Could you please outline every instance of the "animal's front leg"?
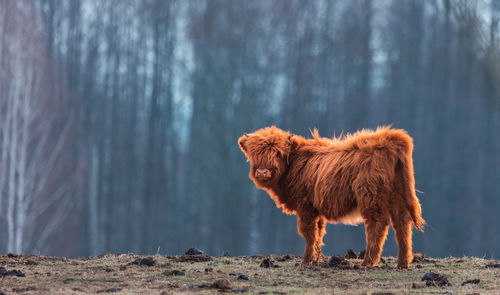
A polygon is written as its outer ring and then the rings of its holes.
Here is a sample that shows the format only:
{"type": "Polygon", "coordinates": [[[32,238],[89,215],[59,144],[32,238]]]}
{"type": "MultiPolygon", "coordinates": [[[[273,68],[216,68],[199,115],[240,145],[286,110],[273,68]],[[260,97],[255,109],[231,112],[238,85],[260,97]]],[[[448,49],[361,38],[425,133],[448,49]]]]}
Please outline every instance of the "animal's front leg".
{"type": "Polygon", "coordinates": [[[306,245],[305,249],[302,263],[306,265],[319,262],[320,254],[318,245],[321,243],[318,238],[318,218],[317,214],[314,209],[310,210],[305,210],[297,214],[298,227],[298,231],[301,236],[306,240],[306,245]]]}

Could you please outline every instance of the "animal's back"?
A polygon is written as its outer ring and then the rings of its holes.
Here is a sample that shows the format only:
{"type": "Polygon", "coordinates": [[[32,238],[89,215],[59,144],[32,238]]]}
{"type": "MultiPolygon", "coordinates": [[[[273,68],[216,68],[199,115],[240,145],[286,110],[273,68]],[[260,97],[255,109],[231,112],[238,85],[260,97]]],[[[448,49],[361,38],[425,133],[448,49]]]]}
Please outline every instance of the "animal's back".
{"type": "Polygon", "coordinates": [[[363,130],[346,136],[342,139],[333,140],[327,145],[320,146],[318,154],[310,164],[318,163],[313,199],[314,206],[327,218],[331,221],[352,224],[356,224],[362,222],[358,207],[359,198],[367,194],[377,195],[390,194],[395,180],[395,168],[400,157],[408,158],[407,153],[411,161],[412,140],[404,131],[391,129],[386,127],[375,130],[363,130]]]}

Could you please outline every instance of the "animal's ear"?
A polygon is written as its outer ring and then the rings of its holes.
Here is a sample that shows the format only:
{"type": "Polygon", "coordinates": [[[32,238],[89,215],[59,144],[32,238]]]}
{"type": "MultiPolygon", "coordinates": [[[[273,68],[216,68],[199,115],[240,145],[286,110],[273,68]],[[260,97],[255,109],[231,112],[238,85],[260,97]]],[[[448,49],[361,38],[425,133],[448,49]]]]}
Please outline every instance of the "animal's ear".
{"type": "Polygon", "coordinates": [[[247,142],[248,136],[246,133],[238,139],[238,143],[242,151],[246,152],[247,151],[245,145],[246,140],[247,142]]]}

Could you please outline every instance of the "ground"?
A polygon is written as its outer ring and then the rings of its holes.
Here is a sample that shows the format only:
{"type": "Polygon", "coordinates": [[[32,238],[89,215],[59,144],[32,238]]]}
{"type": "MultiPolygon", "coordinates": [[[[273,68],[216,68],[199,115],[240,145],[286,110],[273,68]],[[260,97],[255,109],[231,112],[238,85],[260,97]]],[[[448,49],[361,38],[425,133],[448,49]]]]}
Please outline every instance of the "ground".
{"type": "Polygon", "coordinates": [[[228,293],[267,294],[462,294],[500,294],[500,265],[498,261],[470,257],[437,259],[418,258],[411,266],[409,270],[400,270],[396,268],[396,257],[384,257],[382,262],[373,269],[361,268],[361,258],[346,259],[342,256],[326,257],[320,266],[302,266],[300,257],[289,255],[283,255],[228,257],[230,256],[212,257],[202,254],[191,253],[193,255],[173,256],[144,256],[129,254],[110,254],[97,257],[74,259],[33,255],[18,255],[12,254],[0,256],[0,294],[72,294],[93,293],[146,294],[189,294],[196,293],[209,294],[228,293]],[[433,272],[443,276],[422,282],[422,276],[434,276],[428,272],[433,272]]]}

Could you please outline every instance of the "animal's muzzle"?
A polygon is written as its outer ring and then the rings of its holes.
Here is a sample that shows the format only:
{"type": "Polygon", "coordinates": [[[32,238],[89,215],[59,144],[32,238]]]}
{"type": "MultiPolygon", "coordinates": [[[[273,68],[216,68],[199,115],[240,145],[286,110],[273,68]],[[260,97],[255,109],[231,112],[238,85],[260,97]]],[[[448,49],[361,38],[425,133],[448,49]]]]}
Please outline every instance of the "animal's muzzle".
{"type": "Polygon", "coordinates": [[[266,179],[271,178],[271,171],[267,169],[263,168],[258,168],[260,169],[256,169],[255,173],[255,177],[261,179],[266,179]]]}

